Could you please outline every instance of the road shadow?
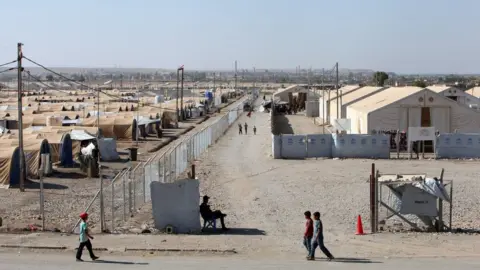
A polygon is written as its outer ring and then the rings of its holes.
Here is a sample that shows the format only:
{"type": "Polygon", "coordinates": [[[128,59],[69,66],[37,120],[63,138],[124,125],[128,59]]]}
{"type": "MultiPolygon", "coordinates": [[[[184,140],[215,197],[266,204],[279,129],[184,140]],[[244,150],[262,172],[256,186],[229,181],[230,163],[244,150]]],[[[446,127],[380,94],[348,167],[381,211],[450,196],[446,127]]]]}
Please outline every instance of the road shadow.
{"type": "MultiPolygon", "coordinates": [[[[381,263],[383,262],[377,261],[373,261],[369,259],[363,258],[342,257],[341,257],[336,258],[330,262],[348,263],[368,264],[371,263],[381,263]]],[[[328,261],[328,259],[326,258],[323,258],[319,259],[315,259],[318,261],[328,261]]]]}
{"type": "Polygon", "coordinates": [[[149,265],[149,263],[136,262],[124,261],[120,261],[104,260],[98,259],[100,260],[91,261],[92,263],[96,263],[113,264],[130,265],[149,265]]]}
{"type": "Polygon", "coordinates": [[[265,231],[253,228],[229,228],[229,230],[225,231],[224,232],[221,228],[211,229],[213,228],[209,228],[204,230],[201,234],[206,235],[204,234],[211,235],[216,235],[220,234],[229,235],[266,235],[265,231]]]}
{"type": "Polygon", "coordinates": [[[280,114],[281,115],[275,115],[273,118],[272,128],[272,132],[274,135],[287,134],[294,134],[294,131],[290,123],[288,118],[284,115],[280,114]]]}

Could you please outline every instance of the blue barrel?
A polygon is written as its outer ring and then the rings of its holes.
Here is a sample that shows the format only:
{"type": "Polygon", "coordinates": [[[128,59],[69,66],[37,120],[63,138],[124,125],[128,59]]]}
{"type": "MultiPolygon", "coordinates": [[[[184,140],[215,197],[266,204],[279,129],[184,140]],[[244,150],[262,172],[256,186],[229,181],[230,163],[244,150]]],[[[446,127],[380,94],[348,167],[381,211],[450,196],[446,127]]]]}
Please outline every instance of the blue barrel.
{"type": "Polygon", "coordinates": [[[206,91],[205,94],[206,99],[211,100],[213,99],[213,93],[210,91],[206,91]]]}

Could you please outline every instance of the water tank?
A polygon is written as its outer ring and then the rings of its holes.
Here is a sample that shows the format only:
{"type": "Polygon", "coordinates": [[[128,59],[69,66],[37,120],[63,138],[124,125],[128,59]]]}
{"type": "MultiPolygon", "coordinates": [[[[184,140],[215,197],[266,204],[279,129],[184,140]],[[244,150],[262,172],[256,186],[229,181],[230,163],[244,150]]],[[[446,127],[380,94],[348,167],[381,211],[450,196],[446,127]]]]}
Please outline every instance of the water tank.
{"type": "Polygon", "coordinates": [[[164,98],[163,95],[157,95],[156,97],[155,95],[154,104],[159,104],[164,102],[164,98]]]}

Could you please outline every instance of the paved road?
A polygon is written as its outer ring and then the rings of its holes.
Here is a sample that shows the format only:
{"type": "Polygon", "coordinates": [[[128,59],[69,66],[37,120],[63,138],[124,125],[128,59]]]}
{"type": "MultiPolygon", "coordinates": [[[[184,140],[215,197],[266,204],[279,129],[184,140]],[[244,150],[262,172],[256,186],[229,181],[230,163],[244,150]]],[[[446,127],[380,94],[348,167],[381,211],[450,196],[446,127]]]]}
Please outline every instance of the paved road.
{"type": "Polygon", "coordinates": [[[480,269],[480,259],[469,259],[465,258],[457,259],[446,259],[442,258],[436,259],[384,259],[376,261],[363,260],[359,261],[345,259],[340,262],[334,262],[318,261],[312,262],[300,260],[295,261],[263,259],[265,260],[254,260],[237,256],[212,257],[208,256],[178,256],[139,257],[117,256],[110,256],[107,254],[103,254],[102,259],[107,260],[93,263],[89,262],[76,263],[73,259],[73,255],[66,253],[57,254],[57,255],[22,252],[20,253],[0,253],[0,270],[44,270],[85,269],[92,270],[101,269],[106,270],[139,269],[185,270],[194,269],[207,269],[211,270],[222,269],[240,270],[247,269],[303,269],[307,270],[312,269],[318,269],[324,267],[335,269],[345,270],[349,269],[353,266],[357,269],[382,270],[386,269],[393,270],[415,269],[430,270],[428,269],[442,270],[459,269],[466,270],[480,269]]]}

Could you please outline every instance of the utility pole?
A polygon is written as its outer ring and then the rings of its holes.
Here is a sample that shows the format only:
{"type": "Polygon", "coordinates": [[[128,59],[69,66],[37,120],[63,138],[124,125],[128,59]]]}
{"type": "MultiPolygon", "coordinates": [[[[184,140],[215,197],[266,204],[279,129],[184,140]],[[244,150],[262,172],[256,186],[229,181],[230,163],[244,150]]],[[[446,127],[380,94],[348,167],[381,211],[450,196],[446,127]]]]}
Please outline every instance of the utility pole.
{"type": "Polygon", "coordinates": [[[234,77],[235,79],[234,84],[235,82],[234,86],[235,90],[237,89],[237,61],[235,61],[235,73],[234,77]]]}
{"type": "Polygon", "coordinates": [[[215,106],[216,91],[216,75],[214,71],[213,76],[213,90],[214,104],[215,106]]]}
{"type": "Polygon", "coordinates": [[[336,76],[336,94],[337,102],[336,100],[337,106],[337,122],[339,118],[339,87],[339,76],[338,61],[335,66],[336,76]]]}
{"type": "Polygon", "coordinates": [[[184,115],[183,101],[184,89],[184,67],[182,64],[181,71],[181,93],[180,91],[181,98],[180,102],[181,116],[181,120],[183,121],[185,120],[184,115]]]}
{"type": "Polygon", "coordinates": [[[177,76],[176,93],[176,126],[177,130],[179,126],[178,120],[179,116],[179,106],[178,102],[179,96],[179,73],[180,69],[177,69],[177,76]]]}
{"type": "Polygon", "coordinates": [[[23,70],[22,63],[23,54],[22,49],[23,43],[17,43],[17,55],[18,77],[17,79],[18,83],[18,91],[17,95],[18,99],[18,117],[19,139],[19,148],[20,156],[19,154],[20,164],[19,162],[20,170],[20,191],[23,192],[25,191],[25,178],[26,174],[25,167],[25,161],[23,145],[23,126],[22,93],[22,74],[23,70]]]}
{"type": "MultiPolygon", "coordinates": [[[[100,217],[100,222],[101,232],[104,232],[105,222],[104,206],[103,185],[103,180],[101,167],[100,158],[99,143],[100,145],[99,139],[100,141],[100,134],[101,130],[99,126],[100,122],[100,89],[101,88],[97,87],[97,154],[98,170],[100,185],[100,217]]],[[[113,193],[112,196],[114,196],[113,193]]]]}

